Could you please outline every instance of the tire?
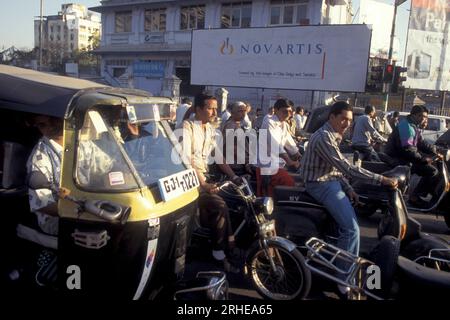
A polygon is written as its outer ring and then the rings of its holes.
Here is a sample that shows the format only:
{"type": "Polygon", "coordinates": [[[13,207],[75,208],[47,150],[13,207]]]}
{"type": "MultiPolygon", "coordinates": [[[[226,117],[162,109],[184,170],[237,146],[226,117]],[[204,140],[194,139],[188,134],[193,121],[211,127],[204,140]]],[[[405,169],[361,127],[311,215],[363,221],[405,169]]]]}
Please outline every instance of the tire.
{"type": "Polygon", "coordinates": [[[392,236],[384,236],[374,249],[371,251],[370,256],[373,262],[380,268],[381,274],[381,288],[378,290],[374,289],[373,293],[380,296],[384,298],[388,298],[394,281],[394,277],[396,272],[398,259],[400,251],[400,241],[392,236]]]}
{"type": "Polygon", "coordinates": [[[296,249],[289,252],[285,247],[275,242],[268,243],[268,248],[277,252],[283,263],[282,266],[278,257],[274,258],[277,269],[277,274],[272,271],[265,251],[258,245],[253,246],[248,253],[246,262],[247,272],[253,285],[260,295],[267,299],[274,300],[284,300],[303,299],[308,295],[311,285],[311,276],[310,271],[306,266],[305,261],[300,252],[296,249]]]}
{"type": "MultiPolygon", "coordinates": [[[[444,240],[427,235],[425,235],[421,238],[413,241],[406,246],[402,251],[402,255],[411,260],[414,261],[420,257],[427,257],[431,249],[449,249],[449,247],[444,240]]],[[[437,266],[442,271],[450,272],[450,263],[440,262],[435,264],[432,260],[423,259],[416,262],[429,268],[438,269],[437,266]]],[[[433,257],[444,259],[450,261],[450,252],[446,251],[436,252],[433,257]]]]}

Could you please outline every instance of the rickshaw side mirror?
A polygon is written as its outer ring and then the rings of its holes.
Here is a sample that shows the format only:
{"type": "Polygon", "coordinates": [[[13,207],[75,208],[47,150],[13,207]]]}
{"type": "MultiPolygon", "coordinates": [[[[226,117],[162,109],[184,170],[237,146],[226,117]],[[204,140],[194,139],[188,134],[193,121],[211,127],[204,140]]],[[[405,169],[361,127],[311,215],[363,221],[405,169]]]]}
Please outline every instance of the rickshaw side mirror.
{"type": "Polygon", "coordinates": [[[29,188],[34,190],[41,189],[52,189],[52,185],[51,183],[42,172],[38,171],[32,171],[28,178],[28,186],[29,188]]]}

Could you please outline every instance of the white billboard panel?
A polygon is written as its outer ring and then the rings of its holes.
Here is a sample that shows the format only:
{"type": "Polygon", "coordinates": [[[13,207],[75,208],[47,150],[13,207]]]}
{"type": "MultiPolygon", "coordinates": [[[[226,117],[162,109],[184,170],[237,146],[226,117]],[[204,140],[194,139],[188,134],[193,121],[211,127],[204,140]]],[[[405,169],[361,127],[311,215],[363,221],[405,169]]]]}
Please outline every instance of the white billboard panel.
{"type": "Polygon", "coordinates": [[[450,12],[450,3],[446,0],[412,0],[407,49],[406,50],[407,80],[404,86],[416,89],[435,90],[439,90],[446,91],[450,90],[450,57],[449,32],[448,12],[450,12]]]}
{"type": "Polygon", "coordinates": [[[325,25],[323,26],[305,26],[265,28],[194,30],[192,38],[191,83],[198,85],[214,85],[265,88],[334,91],[364,92],[366,80],[371,36],[371,29],[366,25],[325,25]]]}

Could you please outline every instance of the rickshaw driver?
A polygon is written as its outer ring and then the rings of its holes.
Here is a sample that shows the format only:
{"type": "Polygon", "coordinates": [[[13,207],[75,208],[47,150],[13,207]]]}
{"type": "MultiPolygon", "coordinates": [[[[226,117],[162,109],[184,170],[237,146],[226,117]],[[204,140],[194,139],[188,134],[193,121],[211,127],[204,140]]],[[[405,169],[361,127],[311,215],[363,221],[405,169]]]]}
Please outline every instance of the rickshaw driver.
{"type": "MultiPolygon", "coordinates": [[[[208,163],[207,159],[214,149],[215,143],[215,130],[211,125],[217,115],[217,99],[213,96],[204,94],[200,94],[195,97],[194,105],[195,109],[195,116],[194,120],[183,120],[183,143],[186,157],[196,171],[198,175],[200,183],[200,195],[199,199],[200,221],[202,225],[211,229],[213,236],[213,248],[212,255],[215,260],[223,264],[225,271],[232,272],[239,272],[239,270],[231,265],[227,258],[234,247],[234,237],[231,228],[229,213],[227,205],[223,199],[218,195],[219,189],[215,184],[206,181],[205,173],[207,173],[208,163]],[[189,153],[186,148],[190,148],[189,153]]],[[[230,177],[232,181],[239,183],[240,179],[233,171],[228,164],[217,164],[221,170],[230,177]]]]}
{"type": "MultiPolygon", "coordinates": [[[[40,171],[52,184],[59,185],[60,179],[63,137],[63,120],[49,116],[39,115],[33,118],[33,125],[41,132],[42,136],[32,151],[27,163],[27,175],[34,171],[40,171]]],[[[28,189],[30,210],[36,214],[39,227],[46,233],[52,235],[58,235],[57,200],[51,189],[37,189],[39,190],[28,189]]]]}
{"type": "MultiPolygon", "coordinates": [[[[29,177],[31,173],[37,171],[41,172],[52,185],[59,187],[60,183],[63,136],[63,120],[58,118],[43,115],[39,115],[33,118],[33,125],[38,128],[42,136],[33,150],[27,162],[27,174],[29,177]]],[[[80,140],[77,158],[77,177],[80,184],[87,185],[92,182],[93,177],[103,176],[113,169],[114,159],[111,158],[104,152],[91,140],[80,140]]],[[[51,189],[42,188],[36,190],[28,189],[29,197],[30,210],[36,214],[39,227],[46,233],[52,235],[58,235],[58,224],[57,197],[51,189]]]]}

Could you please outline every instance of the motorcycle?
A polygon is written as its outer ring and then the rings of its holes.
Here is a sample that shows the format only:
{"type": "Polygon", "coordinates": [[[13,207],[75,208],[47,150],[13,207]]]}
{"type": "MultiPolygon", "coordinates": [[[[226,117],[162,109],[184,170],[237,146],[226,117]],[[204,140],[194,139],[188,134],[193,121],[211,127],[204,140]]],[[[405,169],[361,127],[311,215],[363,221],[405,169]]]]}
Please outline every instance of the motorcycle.
{"type": "MultiPolygon", "coordinates": [[[[274,188],[274,194],[276,230],[278,234],[294,242],[306,257],[307,266],[313,273],[339,284],[350,288],[347,298],[360,300],[368,298],[381,299],[378,295],[367,288],[365,283],[368,268],[374,264],[371,260],[356,256],[335,246],[338,234],[335,221],[324,207],[308,194],[303,187],[291,187],[279,186],[274,188]],[[345,267],[338,267],[337,261],[344,262],[345,267]]],[[[400,234],[405,227],[406,221],[404,215],[400,214],[401,208],[397,207],[399,203],[397,199],[398,193],[391,191],[389,201],[392,205],[392,209],[396,211],[396,225],[391,227],[396,229],[400,234]]]]}
{"type": "MultiPolygon", "coordinates": [[[[273,200],[269,197],[256,197],[244,176],[242,184],[237,185],[229,181],[219,182],[219,194],[225,201],[229,208],[231,222],[237,247],[245,252],[243,272],[250,280],[257,292],[265,298],[275,300],[303,299],[309,294],[311,282],[310,270],[306,267],[304,258],[292,242],[275,234],[275,225],[272,217],[273,209],[273,200]]],[[[194,243],[196,238],[203,242],[210,239],[210,230],[199,225],[193,232],[194,243]]]]}

